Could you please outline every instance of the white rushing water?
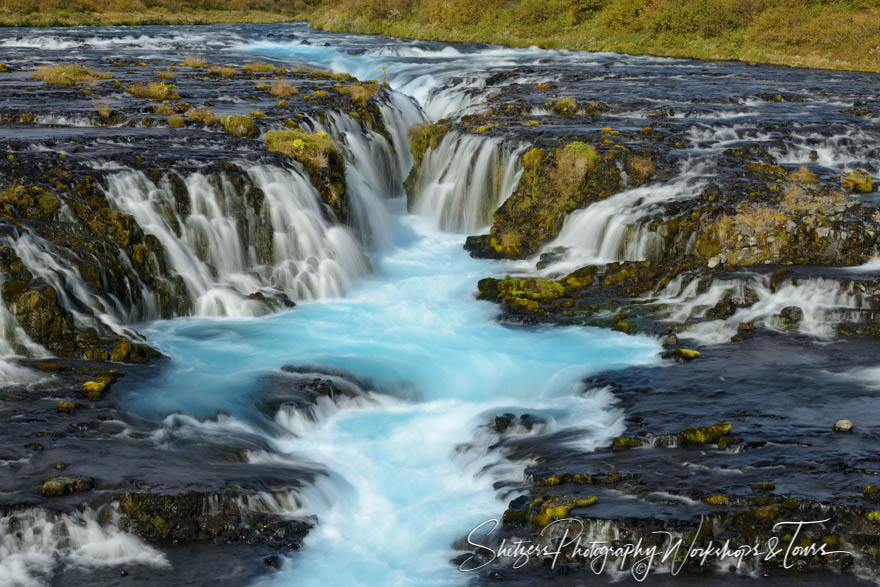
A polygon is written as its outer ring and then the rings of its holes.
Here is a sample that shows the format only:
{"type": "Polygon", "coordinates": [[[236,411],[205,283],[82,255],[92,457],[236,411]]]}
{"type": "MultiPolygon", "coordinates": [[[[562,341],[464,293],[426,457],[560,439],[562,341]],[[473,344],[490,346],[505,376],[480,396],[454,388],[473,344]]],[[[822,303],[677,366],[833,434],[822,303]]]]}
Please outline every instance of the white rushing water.
{"type": "Polygon", "coordinates": [[[572,443],[584,449],[595,448],[623,430],[622,415],[607,392],[584,394],[579,381],[590,371],[656,360],[656,342],[589,328],[509,328],[494,322],[495,305],[473,300],[474,284],[487,273],[503,272],[506,266],[472,259],[462,250],[463,237],[435,230],[432,219],[395,214],[392,225],[393,247],[375,261],[375,271],[344,299],[305,303],[290,312],[254,320],[218,321],[193,320],[156,323],[147,329],[148,338],[174,359],[171,367],[160,379],[130,399],[134,410],[161,413],[176,409],[203,417],[223,408],[235,416],[221,424],[237,430],[246,414],[247,398],[256,393],[255,376],[288,363],[342,368],[370,380],[377,393],[341,406],[318,405],[311,418],[282,410],[275,418],[287,433],[263,432],[273,450],[249,456],[253,463],[310,464],[327,470],[327,476],[297,497],[301,505],[280,508],[292,515],[316,514],[320,523],[307,539],[304,551],[291,559],[282,572],[266,581],[279,585],[397,585],[454,584],[467,580],[447,562],[455,554],[450,545],[471,527],[504,508],[492,486],[498,480],[522,481],[524,463],[508,462],[502,453],[488,449],[499,437],[487,427],[499,413],[529,413],[547,421],[541,433],[569,430],[572,443]]]}

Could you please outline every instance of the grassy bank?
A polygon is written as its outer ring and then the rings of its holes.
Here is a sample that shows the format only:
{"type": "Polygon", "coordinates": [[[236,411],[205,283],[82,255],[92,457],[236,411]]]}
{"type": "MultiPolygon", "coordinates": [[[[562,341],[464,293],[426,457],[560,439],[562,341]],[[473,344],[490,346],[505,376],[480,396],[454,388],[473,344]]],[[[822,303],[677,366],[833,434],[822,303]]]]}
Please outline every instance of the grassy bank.
{"type": "Polygon", "coordinates": [[[177,24],[200,24],[224,22],[280,22],[307,18],[315,27],[330,31],[381,34],[430,40],[495,43],[512,46],[531,46],[708,59],[727,59],[807,67],[880,72],[880,0],[482,0],[275,0],[0,0],[0,25],[11,26],[177,24]]]}
{"type": "Polygon", "coordinates": [[[188,24],[285,22],[301,18],[311,7],[301,0],[0,0],[0,26],[60,26],[105,25],[188,24]]]}
{"type": "Polygon", "coordinates": [[[880,71],[880,0],[486,0],[477,3],[472,0],[325,0],[308,15],[314,27],[341,32],[375,33],[432,40],[489,42],[513,46],[531,46],[708,59],[727,59],[818,68],[880,71]]]}

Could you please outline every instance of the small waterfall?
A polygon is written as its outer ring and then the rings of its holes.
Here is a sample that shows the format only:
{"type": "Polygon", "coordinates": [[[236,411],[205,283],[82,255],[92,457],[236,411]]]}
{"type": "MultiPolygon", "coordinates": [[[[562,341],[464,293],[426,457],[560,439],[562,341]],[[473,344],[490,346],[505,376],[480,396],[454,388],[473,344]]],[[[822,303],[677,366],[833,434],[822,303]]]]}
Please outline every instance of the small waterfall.
{"type": "Polygon", "coordinates": [[[330,223],[323,214],[321,200],[315,188],[298,173],[274,167],[256,166],[247,171],[255,189],[237,189],[226,176],[208,176],[195,172],[184,180],[187,202],[179,203],[168,177],[155,184],[141,172],[133,171],[111,175],[107,180],[106,197],[120,210],[133,216],[144,231],[157,237],[163,246],[168,266],[184,279],[197,315],[220,316],[253,316],[266,312],[265,305],[253,298],[255,294],[274,295],[283,294],[295,299],[310,299],[342,295],[349,287],[352,279],[369,271],[369,264],[353,234],[347,228],[330,223]],[[260,206],[251,205],[246,199],[264,197],[260,206]]]}
{"type": "Polygon", "coordinates": [[[686,283],[682,278],[674,280],[656,295],[657,299],[652,305],[670,308],[669,321],[680,322],[706,317],[707,312],[726,297],[743,304],[730,317],[698,323],[679,335],[706,344],[726,343],[737,332],[739,324],[748,322],[774,330],[784,330],[779,314],[786,307],[796,307],[802,311],[802,317],[796,326],[796,331],[819,338],[826,338],[834,335],[834,325],[844,320],[851,314],[871,308],[870,300],[858,293],[853,282],[847,283],[825,278],[809,278],[786,281],[773,290],[767,275],[749,275],[742,279],[716,280],[706,291],[700,292],[700,277],[686,283]]]}
{"type": "Polygon", "coordinates": [[[381,249],[388,244],[390,221],[384,198],[403,196],[403,174],[393,148],[385,137],[372,130],[364,130],[357,121],[346,115],[333,112],[327,112],[324,127],[316,123],[312,126],[327,131],[341,149],[346,163],[346,189],[352,212],[351,224],[364,244],[381,249]]]}
{"type": "Polygon", "coordinates": [[[412,167],[413,160],[410,150],[410,142],[408,130],[417,125],[427,122],[424,112],[413,99],[401,93],[395,92],[383,92],[381,95],[380,110],[392,140],[392,145],[398,161],[398,168],[404,175],[403,180],[412,167]]]}
{"type": "MultiPolygon", "coordinates": [[[[604,264],[617,261],[639,261],[657,258],[662,252],[662,237],[644,226],[644,220],[661,211],[664,204],[670,201],[688,199],[698,196],[706,185],[699,179],[700,173],[699,168],[686,170],[671,182],[644,186],[624,191],[579,210],[572,212],[566,219],[559,235],[543,247],[538,256],[544,253],[563,251],[554,261],[540,270],[541,275],[552,276],[565,274],[586,265],[604,264]]],[[[534,267],[533,259],[528,263],[534,267]]]]}
{"type": "Polygon", "coordinates": [[[493,213],[513,192],[522,173],[519,157],[528,146],[524,144],[509,145],[498,139],[453,132],[449,132],[434,149],[428,149],[417,174],[408,206],[411,212],[434,218],[441,230],[456,232],[474,232],[490,224],[493,213]]]}
{"type": "MultiPolygon", "coordinates": [[[[55,291],[60,306],[71,313],[77,325],[84,328],[94,328],[100,331],[109,330],[118,335],[129,335],[122,323],[135,321],[143,315],[138,308],[128,308],[117,298],[111,294],[103,297],[97,295],[87,283],[76,267],[64,262],[65,256],[59,253],[52,244],[33,232],[20,233],[17,238],[7,237],[0,239],[0,243],[12,249],[32,275],[52,287],[55,291]]],[[[122,262],[131,270],[131,263],[120,250],[122,262]]]]}
{"type": "Polygon", "coordinates": [[[169,563],[164,554],[118,527],[119,515],[115,505],[108,505],[110,516],[90,509],[61,514],[35,509],[16,511],[0,516],[0,553],[0,585],[37,586],[46,584],[58,566],[66,564],[89,568],[118,566],[126,564],[168,567],[169,563]],[[99,522],[99,518],[107,518],[106,523],[99,522]]]}

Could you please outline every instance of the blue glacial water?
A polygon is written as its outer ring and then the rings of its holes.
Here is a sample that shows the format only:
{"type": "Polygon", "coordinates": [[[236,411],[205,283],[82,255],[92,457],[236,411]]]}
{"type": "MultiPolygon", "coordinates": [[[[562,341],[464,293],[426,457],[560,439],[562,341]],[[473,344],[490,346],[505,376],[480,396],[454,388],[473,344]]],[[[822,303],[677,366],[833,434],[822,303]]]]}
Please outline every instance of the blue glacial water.
{"type": "Polygon", "coordinates": [[[572,429],[571,441],[588,450],[623,431],[622,415],[608,393],[583,394],[578,382],[586,373],[656,360],[656,341],[590,328],[542,328],[508,327],[493,321],[498,307],[474,299],[476,281],[489,274],[504,275],[504,263],[471,259],[462,249],[463,236],[437,232],[427,220],[396,211],[392,216],[392,246],[373,256],[374,272],[343,299],[304,303],[285,313],[253,319],[187,319],[154,323],[144,329],[150,340],[173,359],[160,380],[132,394],[129,405],[140,413],[160,415],[175,409],[202,419],[221,409],[233,415],[228,426],[252,426],[254,394],[260,377],[286,364],[336,366],[372,380],[382,395],[325,411],[315,422],[276,418],[286,432],[263,432],[273,450],[250,456],[256,462],[311,462],[328,473],[303,492],[301,508],[290,515],[316,514],[320,523],[307,539],[304,551],[287,562],[283,570],[266,581],[274,585],[344,585],[455,584],[468,579],[447,562],[455,554],[450,545],[477,524],[504,511],[492,485],[499,480],[521,480],[525,463],[513,463],[487,449],[495,438],[484,424],[504,412],[531,413],[547,420],[541,433],[572,429]]]}

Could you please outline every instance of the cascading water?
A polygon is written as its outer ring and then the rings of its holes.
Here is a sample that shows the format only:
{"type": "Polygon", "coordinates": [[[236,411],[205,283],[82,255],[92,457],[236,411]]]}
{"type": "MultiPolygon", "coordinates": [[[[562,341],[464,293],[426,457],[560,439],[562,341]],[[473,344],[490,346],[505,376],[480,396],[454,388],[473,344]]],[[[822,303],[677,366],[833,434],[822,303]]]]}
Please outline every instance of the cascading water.
{"type": "Polygon", "coordinates": [[[122,211],[133,216],[146,233],[156,236],[164,247],[168,265],[185,280],[197,315],[253,316],[266,312],[264,305],[247,297],[263,290],[283,293],[295,299],[308,299],[341,295],[349,288],[353,279],[368,272],[369,264],[358,241],[349,230],[326,219],[318,193],[313,186],[298,173],[273,167],[255,166],[249,170],[249,177],[266,198],[258,215],[247,202],[248,193],[242,193],[221,177],[219,183],[200,173],[194,173],[185,179],[188,213],[179,212],[174,192],[168,181],[153,182],[140,172],[116,173],[108,177],[106,192],[109,200],[122,211]]]}
{"type": "Polygon", "coordinates": [[[434,218],[442,230],[471,233],[489,225],[493,213],[513,191],[522,173],[520,158],[527,145],[510,145],[495,139],[449,132],[443,138],[435,149],[428,149],[419,168],[408,207],[411,212],[434,218]]]}

